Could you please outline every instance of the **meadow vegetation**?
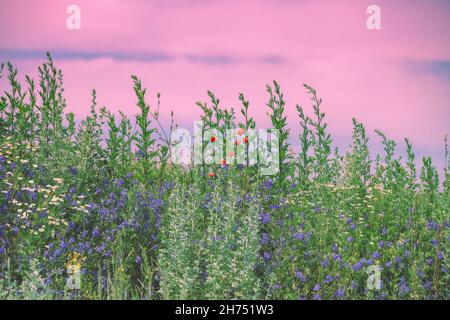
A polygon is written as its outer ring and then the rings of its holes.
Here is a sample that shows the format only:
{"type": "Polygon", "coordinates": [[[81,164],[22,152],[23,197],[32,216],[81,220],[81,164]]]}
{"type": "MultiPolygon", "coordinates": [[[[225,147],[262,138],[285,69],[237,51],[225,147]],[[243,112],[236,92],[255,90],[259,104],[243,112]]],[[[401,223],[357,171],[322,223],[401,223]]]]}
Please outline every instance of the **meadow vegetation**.
{"type": "MultiPolygon", "coordinates": [[[[440,178],[431,158],[416,159],[412,143],[406,138],[400,147],[380,130],[376,132],[384,149],[383,154],[372,156],[369,151],[367,133],[363,124],[353,119],[353,140],[348,152],[341,153],[335,148],[321,107],[322,101],[315,89],[307,85],[303,87],[311,98],[312,112],[305,111],[305,107],[297,105],[299,137],[292,137],[286,121],[285,98],[277,81],[267,86],[267,111],[273,127],[279,132],[279,174],[272,176],[259,175],[257,167],[230,163],[183,166],[171,163],[173,116],[169,125],[160,123],[160,95],[150,99],[139,78],[131,76],[139,113],[133,116],[122,113],[115,114],[98,105],[93,91],[89,115],[78,124],[73,113],[66,113],[62,73],[49,57],[39,68],[37,82],[28,76],[22,84],[15,68],[9,63],[1,65],[0,81],[9,81],[9,87],[0,97],[0,299],[450,299],[450,171],[447,143],[443,143],[446,168],[440,178]],[[381,288],[368,289],[368,268],[371,264],[381,269],[381,288]],[[73,270],[80,273],[80,288],[70,288],[67,284],[73,270]],[[289,141],[298,141],[299,151],[293,152],[289,141]],[[398,148],[406,148],[406,160],[398,156],[398,148]]],[[[224,135],[227,129],[246,130],[257,127],[250,113],[252,107],[243,94],[239,95],[242,116],[237,117],[235,110],[222,108],[219,99],[211,92],[207,92],[209,101],[197,103],[202,112],[203,129],[217,129],[224,135]]],[[[239,144],[246,147],[244,139],[239,144]]]]}

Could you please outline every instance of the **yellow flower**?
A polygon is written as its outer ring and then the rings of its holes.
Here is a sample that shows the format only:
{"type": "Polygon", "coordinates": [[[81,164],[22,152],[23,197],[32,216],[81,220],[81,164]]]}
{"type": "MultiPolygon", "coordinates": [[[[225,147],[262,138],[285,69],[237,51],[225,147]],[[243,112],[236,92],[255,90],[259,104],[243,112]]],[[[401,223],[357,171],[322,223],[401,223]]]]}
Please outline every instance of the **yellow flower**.
{"type": "Polygon", "coordinates": [[[72,270],[73,272],[79,270],[80,270],[82,264],[86,258],[81,256],[81,254],[77,252],[72,252],[69,256],[66,265],[67,268],[72,270]]]}

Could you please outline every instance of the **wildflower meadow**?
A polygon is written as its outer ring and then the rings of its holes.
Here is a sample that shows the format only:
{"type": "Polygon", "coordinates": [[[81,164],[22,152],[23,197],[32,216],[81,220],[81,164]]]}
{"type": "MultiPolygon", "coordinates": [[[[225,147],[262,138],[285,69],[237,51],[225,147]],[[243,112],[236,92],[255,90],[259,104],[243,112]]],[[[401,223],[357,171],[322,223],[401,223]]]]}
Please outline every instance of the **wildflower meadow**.
{"type": "Polygon", "coordinates": [[[243,94],[236,94],[242,106],[237,109],[223,108],[214,92],[207,92],[207,101],[197,103],[202,113],[196,133],[198,142],[173,138],[178,129],[175,116],[163,120],[160,115],[160,94],[147,92],[139,77],[131,76],[130,88],[139,109],[139,114],[114,113],[98,105],[93,91],[89,115],[80,122],[65,108],[63,75],[48,53],[47,60],[38,67],[38,79],[22,78],[13,64],[5,63],[0,66],[0,81],[10,83],[0,97],[0,299],[287,299],[450,299],[450,167],[447,139],[442,136],[442,154],[446,168],[436,168],[431,158],[416,159],[413,140],[393,141],[381,131],[375,131],[384,150],[380,155],[370,153],[365,125],[354,118],[351,147],[344,153],[335,148],[322,107],[323,102],[317,90],[309,85],[303,87],[311,102],[307,107],[285,101],[281,85],[275,81],[267,86],[267,114],[271,122],[272,137],[267,148],[258,143],[262,139],[252,112],[252,105],[243,94]],[[292,136],[286,117],[286,108],[296,108],[300,136],[292,136]],[[273,173],[261,171],[268,164],[275,165],[273,173]],[[185,150],[179,147],[187,141],[185,150]]]}

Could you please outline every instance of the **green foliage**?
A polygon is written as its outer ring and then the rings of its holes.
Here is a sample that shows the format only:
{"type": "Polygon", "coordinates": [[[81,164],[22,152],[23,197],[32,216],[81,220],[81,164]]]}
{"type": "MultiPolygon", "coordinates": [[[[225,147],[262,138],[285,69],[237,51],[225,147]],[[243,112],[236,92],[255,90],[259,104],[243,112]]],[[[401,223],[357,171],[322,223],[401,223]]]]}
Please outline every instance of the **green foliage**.
{"type": "MultiPolygon", "coordinates": [[[[155,109],[146,103],[146,90],[136,75],[132,77],[139,113],[130,119],[124,112],[112,113],[105,107],[99,107],[94,89],[89,114],[83,119],[75,119],[74,113],[66,113],[62,73],[49,56],[39,69],[39,82],[25,76],[23,89],[16,69],[9,63],[5,65],[10,88],[0,97],[0,299],[387,299],[448,299],[450,284],[450,161],[446,136],[444,175],[441,180],[431,157],[424,157],[419,165],[411,142],[405,138],[405,161],[396,154],[396,142],[377,129],[385,153],[372,159],[368,145],[369,136],[363,124],[353,119],[353,140],[345,155],[334,149],[320,98],[313,86],[303,85],[312,101],[312,116],[302,106],[296,105],[299,122],[299,153],[291,149],[286,115],[288,107],[278,82],[267,86],[269,115],[273,129],[279,132],[279,173],[275,176],[260,176],[256,167],[228,163],[185,166],[172,163],[174,116],[170,113],[170,124],[164,125],[161,114],[159,92],[155,109]],[[369,266],[379,266],[381,270],[381,289],[370,289],[367,285],[369,266]],[[67,284],[73,270],[80,271],[80,288],[71,288],[67,284]]],[[[209,137],[204,137],[205,129],[215,129],[226,141],[228,128],[237,131],[236,139],[242,139],[257,125],[250,113],[250,103],[241,92],[237,98],[242,106],[237,116],[233,108],[223,108],[218,97],[208,90],[209,102],[198,102],[202,115],[202,151],[210,147],[209,137]]],[[[240,148],[246,151],[248,164],[249,145],[244,142],[232,146],[234,153],[240,148]]],[[[0,79],[5,68],[0,64],[0,79]]],[[[219,157],[226,159],[225,149],[219,157]]]]}
{"type": "Polygon", "coordinates": [[[364,197],[366,188],[370,182],[370,177],[371,161],[369,153],[368,143],[368,139],[365,128],[362,124],[353,119],[353,135],[352,152],[347,155],[347,161],[349,184],[354,186],[363,197],[364,197]]]}
{"type": "Polygon", "coordinates": [[[141,82],[134,74],[132,77],[134,85],[134,90],[138,100],[137,105],[139,107],[140,113],[136,117],[136,123],[138,130],[134,137],[140,158],[137,169],[139,180],[143,183],[147,183],[152,177],[152,169],[154,169],[155,164],[154,162],[158,152],[153,148],[155,144],[155,140],[153,136],[156,130],[156,129],[151,126],[151,120],[149,119],[150,109],[149,105],[146,104],[145,99],[146,89],[143,89],[141,82]]]}
{"type": "Polygon", "coordinates": [[[283,95],[281,91],[280,85],[275,81],[273,81],[273,87],[269,85],[266,86],[266,90],[269,94],[270,97],[267,105],[270,109],[270,113],[268,113],[272,123],[272,127],[278,131],[279,137],[279,171],[278,180],[280,183],[284,182],[289,173],[289,166],[288,161],[292,158],[289,152],[289,142],[288,142],[290,130],[287,126],[287,121],[285,113],[285,103],[283,95]]]}

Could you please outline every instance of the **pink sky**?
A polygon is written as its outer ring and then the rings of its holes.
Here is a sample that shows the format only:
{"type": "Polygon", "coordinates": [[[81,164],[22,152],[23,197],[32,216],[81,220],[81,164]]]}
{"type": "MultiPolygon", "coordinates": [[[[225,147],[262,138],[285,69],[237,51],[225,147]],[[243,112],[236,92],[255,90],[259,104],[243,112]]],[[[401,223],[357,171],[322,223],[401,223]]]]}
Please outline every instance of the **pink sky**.
{"type": "MultiPolygon", "coordinates": [[[[238,93],[243,91],[251,103],[251,109],[257,120],[257,127],[268,127],[265,86],[274,79],[282,85],[287,103],[288,121],[295,136],[298,132],[295,104],[300,103],[311,113],[310,103],[301,85],[307,82],[315,87],[324,100],[323,108],[327,115],[331,131],[339,147],[346,147],[351,139],[352,117],[362,121],[371,133],[378,128],[402,145],[402,137],[409,137],[420,155],[432,155],[437,165],[443,167],[443,137],[450,129],[450,4],[448,0],[425,1],[401,0],[390,1],[370,0],[327,1],[297,0],[226,0],[165,0],[143,1],[93,0],[50,1],[0,0],[0,61],[10,60],[18,67],[22,77],[26,74],[36,75],[36,66],[44,60],[44,51],[51,51],[64,74],[68,109],[81,118],[89,111],[90,90],[96,88],[99,102],[114,111],[121,110],[133,115],[136,110],[130,74],[139,75],[150,94],[148,102],[154,106],[156,90],[162,93],[163,115],[173,109],[178,123],[189,128],[200,113],[194,102],[207,99],[206,90],[213,90],[224,105],[239,108],[238,93]],[[366,7],[376,3],[381,9],[381,30],[371,31],[366,28],[366,7]],[[67,30],[66,25],[66,7],[76,3],[81,9],[81,30],[67,30]]],[[[1,79],[0,88],[5,89],[5,79],[1,79]]]]}

